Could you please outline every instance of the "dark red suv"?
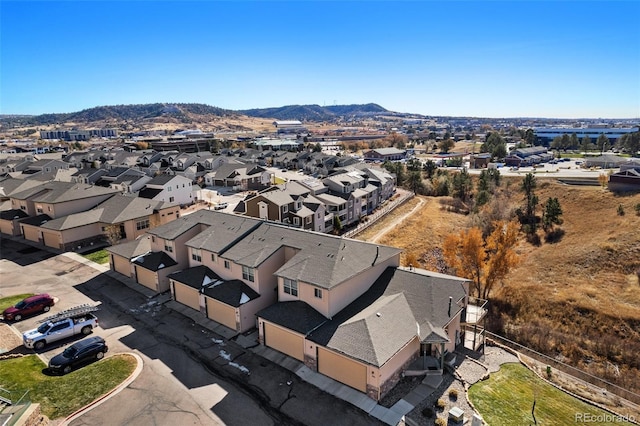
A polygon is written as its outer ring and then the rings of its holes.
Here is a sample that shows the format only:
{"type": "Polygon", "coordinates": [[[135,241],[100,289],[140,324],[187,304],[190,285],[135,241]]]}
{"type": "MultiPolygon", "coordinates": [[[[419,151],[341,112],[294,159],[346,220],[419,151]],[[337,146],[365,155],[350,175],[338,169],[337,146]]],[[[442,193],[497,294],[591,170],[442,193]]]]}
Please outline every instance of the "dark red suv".
{"type": "Polygon", "coordinates": [[[53,305],[54,307],[54,300],[49,294],[40,294],[31,296],[19,302],[15,305],[4,310],[3,315],[4,320],[9,321],[19,321],[24,317],[43,312],[48,312],[53,305]]]}

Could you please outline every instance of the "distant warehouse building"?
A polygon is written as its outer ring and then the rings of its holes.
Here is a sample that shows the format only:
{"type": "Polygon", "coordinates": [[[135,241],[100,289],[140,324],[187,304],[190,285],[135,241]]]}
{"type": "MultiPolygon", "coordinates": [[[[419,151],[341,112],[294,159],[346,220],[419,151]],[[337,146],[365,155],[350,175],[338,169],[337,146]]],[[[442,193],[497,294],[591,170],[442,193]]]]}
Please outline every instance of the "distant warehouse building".
{"type": "Polygon", "coordinates": [[[520,167],[529,166],[547,162],[553,159],[553,154],[548,152],[546,147],[530,147],[528,148],[522,148],[513,150],[505,159],[506,166],[520,167]]]}
{"type": "Polygon", "coordinates": [[[636,127],[624,128],[600,127],[594,127],[590,128],[535,128],[534,131],[539,145],[549,146],[556,137],[565,135],[566,134],[570,136],[575,134],[580,141],[587,136],[595,143],[598,137],[603,134],[608,138],[611,144],[615,144],[623,135],[631,133],[638,132],[640,128],[636,127]]]}
{"type": "Polygon", "coordinates": [[[389,161],[396,161],[400,160],[405,159],[407,154],[406,150],[403,150],[392,147],[388,148],[383,148],[375,149],[365,152],[363,155],[365,161],[382,161],[380,162],[389,161]]]}
{"type": "Polygon", "coordinates": [[[294,134],[307,133],[308,129],[299,121],[295,120],[289,120],[285,121],[275,121],[272,123],[276,128],[277,133],[294,134]]]}
{"type": "Polygon", "coordinates": [[[40,139],[55,139],[69,141],[87,141],[94,137],[105,137],[109,138],[118,136],[118,129],[92,129],[90,130],[64,130],[44,131],[40,131],[40,139]]]}

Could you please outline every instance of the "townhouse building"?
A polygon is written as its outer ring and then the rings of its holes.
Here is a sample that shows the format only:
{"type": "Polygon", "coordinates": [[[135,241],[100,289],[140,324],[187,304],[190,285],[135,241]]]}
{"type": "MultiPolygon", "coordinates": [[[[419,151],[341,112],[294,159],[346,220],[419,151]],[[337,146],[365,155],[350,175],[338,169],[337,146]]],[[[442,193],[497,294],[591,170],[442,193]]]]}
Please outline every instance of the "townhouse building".
{"type": "Polygon", "coordinates": [[[203,210],[148,231],[149,242],[134,241],[109,248],[111,269],[135,278],[141,285],[159,292],[170,291],[174,299],[237,333],[242,333],[257,328],[260,343],[302,362],[310,368],[364,393],[376,400],[382,398],[408,370],[430,367],[421,374],[441,374],[449,355],[463,339],[469,288],[467,279],[427,271],[400,269],[400,249],[290,227],[264,220],[203,210]]]}

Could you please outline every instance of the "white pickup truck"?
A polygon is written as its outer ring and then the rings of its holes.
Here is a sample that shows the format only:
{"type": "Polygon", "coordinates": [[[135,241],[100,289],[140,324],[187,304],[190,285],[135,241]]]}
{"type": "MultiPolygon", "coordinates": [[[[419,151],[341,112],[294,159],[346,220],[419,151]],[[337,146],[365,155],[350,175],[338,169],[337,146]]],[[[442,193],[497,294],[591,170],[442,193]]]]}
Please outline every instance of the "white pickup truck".
{"type": "Polygon", "coordinates": [[[79,307],[68,310],[44,319],[41,325],[36,329],[30,330],[23,333],[23,343],[25,347],[40,350],[50,343],[79,334],[87,335],[92,333],[93,328],[98,327],[98,319],[90,312],[98,309],[91,307],[79,307]]]}

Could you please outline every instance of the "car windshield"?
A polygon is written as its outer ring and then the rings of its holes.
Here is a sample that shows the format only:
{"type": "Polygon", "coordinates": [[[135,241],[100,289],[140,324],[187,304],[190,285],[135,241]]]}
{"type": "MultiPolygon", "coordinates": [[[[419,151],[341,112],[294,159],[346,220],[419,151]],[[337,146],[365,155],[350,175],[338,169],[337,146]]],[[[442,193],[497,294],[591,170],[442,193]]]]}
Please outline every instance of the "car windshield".
{"type": "Polygon", "coordinates": [[[37,331],[42,334],[44,334],[48,331],[52,324],[50,323],[44,323],[37,328],[37,331]]]}
{"type": "Polygon", "coordinates": [[[75,347],[71,346],[72,347],[69,347],[63,351],[63,355],[67,358],[72,358],[78,351],[75,347]]]}
{"type": "Polygon", "coordinates": [[[26,302],[25,301],[22,301],[18,302],[15,306],[15,308],[20,309],[24,308],[26,306],[26,302]]]}

